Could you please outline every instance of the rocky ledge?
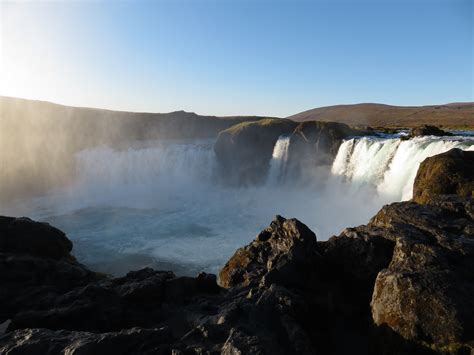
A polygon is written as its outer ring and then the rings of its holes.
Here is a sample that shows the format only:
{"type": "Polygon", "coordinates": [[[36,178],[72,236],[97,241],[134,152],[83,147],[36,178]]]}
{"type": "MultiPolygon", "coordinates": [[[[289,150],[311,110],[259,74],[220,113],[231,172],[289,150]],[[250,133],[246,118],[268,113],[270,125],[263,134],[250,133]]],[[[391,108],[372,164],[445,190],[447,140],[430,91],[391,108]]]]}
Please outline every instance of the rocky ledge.
{"type": "Polygon", "coordinates": [[[251,185],[263,183],[266,179],[270,165],[270,162],[275,144],[280,136],[288,136],[290,140],[288,151],[288,159],[289,165],[287,169],[299,175],[309,166],[317,167],[329,165],[333,160],[344,138],[372,133],[368,131],[352,128],[343,123],[316,121],[310,121],[299,123],[286,119],[267,119],[254,122],[244,122],[220,132],[214,148],[220,169],[219,175],[223,177],[226,184],[239,185],[251,185]]]}
{"type": "Polygon", "coordinates": [[[237,250],[219,273],[219,277],[202,273],[195,277],[176,277],[172,272],[147,269],[131,272],[124,277],[112,279],[90,271],[70,255],[71,245],[60,231],[46,224],[29,220],[4,217],[0,221],[0,325],[7,330],[0,337],[0,353],[9,354],[145,354],[432,354],[436,353],[467,354],[474,352],[474,199],[470,196],[432,194],[426,204],[409,201],[384,206],[366,225],[346,229],[338,236],[319,242],[313,232],[300,221],[279,216],[248,245],[237,250]]]}
{"type": "Polygon", "coordinates": [[[439,128],[435,126],[427,125],[422,125],[424,126],[415,127],[410,130],[409,137],[428,136],[452,136],[452,134],[439,128]]]}

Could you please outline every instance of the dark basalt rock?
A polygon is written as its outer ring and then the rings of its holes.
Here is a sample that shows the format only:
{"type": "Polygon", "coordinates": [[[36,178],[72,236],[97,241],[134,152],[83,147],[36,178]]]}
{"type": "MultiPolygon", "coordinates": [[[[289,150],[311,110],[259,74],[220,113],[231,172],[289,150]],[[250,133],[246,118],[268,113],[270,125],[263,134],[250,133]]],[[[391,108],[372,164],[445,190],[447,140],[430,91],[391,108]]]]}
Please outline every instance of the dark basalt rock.
{"type": "Polygon", "coordinates": [[[285,284],[305,283],[303,270],[313,264],[317,259],[316,248],[316,236],[306,225],[295,219],[287,220],[278,215],[270,226],[258,234],[255,240],[249,245],[239,249],[229,260],[219,274],[219,284],[223,287],[228,288],[238,286],[246,286],[262,282],[270,284],[275,282],[285,284]]]}
{"type": "Polygon", "coordinates": [[[472,273],[474,266],[474,221],[472,217],[473,200],[449,196],[445,198],[441,196],[436,203],[429,205],[420,205],[408,202],[392,204],[383,208],[371,221],[369,225],[383,228],[386,235],[396,241],[392,260],[388,268],[381,271],[377,276],[371,303],[373,319],[376,324],[385,324],[406,339],[423,342],[436,349],[453,351],[465,348],[472,348],[474,336],[474,280],[472,273]]]}
{"type": "Polygon", "coordinates": [[[27,329],[16,331],[13,336],[7,335],[0,337],[0,353],[5,354],[14,355],[18,354],[25,355],[52,355],[68,353],[71,354],[108,354],[120,355],[137,354],[170,354],[171,350],[167,344],[171,336],[168,328],[154,329],[150,329],[130,328],[118,332],[104,333],[99,333],[68,331],[62,330],[54,331],[46,329],[27,329]]]}
{"type": "Polygon", "coordinates": [[[226,183],[237,185],[249,185],[258,184],[264,182],[269,168],[274,146],[279,136],[291,133],[298,124],[288,119],[267,119],[254,122],[246,122],[238,124],[220,132],[214,148],[220,169],[220,175],[226,183]]]}
{"type": "Polygon", "coordinates": [[[19,218],[0,216],[0,248],[0,252],[5,253],[23,253],[43,257],[58,259],[69,256],[69,254],[72,249],[72,244],[63,232],[53,227],[46,223],[35,222],[30,219],[25,217],[19,218]]]}
{"type": "Polygon", "coordinates": [[[420,203],[426,203],[430,200],[439,195],[448,194],[455,194],[463,196],[474,196],[474,152],[470,151],[465,151],[455,148],[449,151],[426,159],[421,163],[415,180],[413,192],[413,200],[420,203]]]}
{"type": "Polygon", "coordinates": [[[452,134],[441,129],[435,126],[425,125],[424,126],[416,127],[411,129],[409,135],[410,138],[421,136],[452,136],[452,134]]]}

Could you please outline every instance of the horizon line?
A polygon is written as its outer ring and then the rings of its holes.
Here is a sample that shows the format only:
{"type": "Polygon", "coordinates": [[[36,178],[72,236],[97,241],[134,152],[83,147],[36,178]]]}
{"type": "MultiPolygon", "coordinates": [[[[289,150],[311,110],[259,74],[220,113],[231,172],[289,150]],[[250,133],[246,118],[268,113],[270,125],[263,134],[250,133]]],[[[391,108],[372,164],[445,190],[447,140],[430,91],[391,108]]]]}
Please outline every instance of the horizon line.
{"type": "Polygon", "coordinates": [[[332,105],[318,106],[303,110],[285,117],[268,115],[248,115],[242,114],[217,116],[219,115],[205,114],[197,113],[193,111],[177,110],[166,112],[135,111],[129,110],[123,110],[108,108],[76,105],[72,105],[41,99],[34,99],[23,97],[0,95],[1,98],[30,101],[45,103],[71,108],[86,109],[107,111],[123,113],[150,114],[168,114],[180,112],[202,116],[223,118],[244,117],[251,117],[253,116],[261,118],[286,118],[294,116],[317,109],[341,106],[373,105],[380,105],[401,108],[430,107],[438,106],[461,105],[474,105],[474,101],[457,101],[440,104],[408,105],[398,105],[376,102],[367,102],[345,103],[336,104],[332,105]]]}

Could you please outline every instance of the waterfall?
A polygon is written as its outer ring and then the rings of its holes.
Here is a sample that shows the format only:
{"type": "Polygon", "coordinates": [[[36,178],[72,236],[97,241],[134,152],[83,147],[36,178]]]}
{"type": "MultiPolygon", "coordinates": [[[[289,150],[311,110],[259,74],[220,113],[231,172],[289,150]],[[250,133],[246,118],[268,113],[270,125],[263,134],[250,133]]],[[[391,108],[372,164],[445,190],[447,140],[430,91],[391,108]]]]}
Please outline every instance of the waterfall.
{"type": "Polygon", "coordinates": [[[474,150],[474,139],[470,137],[441,137],[426,136],[403,141],[397,138],[391,138],[385,139],[370,137],[355,138],[344,141],[339,148],[338,153],[333,163],[331,171],[333,175],[341,177],[349,183],[353,189],[358,189],[363,186],[373,186],[379,195],[388,197],[392,200],[409,200],[412,196],[413,185],[419,165],[422,161],[428,157],[445,152],[453,148],[459,148],[465,150],[474,150]]]}
{"type": "Polygon", "coordinates": [[[192,142],[160,141],[142,143],[122,149],[118,149],[105,146],[84,150],[76,154],[76,179],[73,187],[69,187],[69,191],[82,193],[86,194],[85,198],[94,199],[100,199],[101,196],[107,199],[111,197],[118,199],[134,196],[135,200],[168,196],[170,200],[177,196],[186,196],[198,189],[207,188],[213,183],[216,162],[213,150],[213,142],[203,141],[192,142]]]}
{"type": "Polygon", "coordinates": [[[270,167],[268,177],[268,184],[275,184],[281,182],[284,177],[286,164],[288,157],[288,150],[290,142],[290,136],[280,136],[277,141],[274,147],[270,163],[270,167]]]}

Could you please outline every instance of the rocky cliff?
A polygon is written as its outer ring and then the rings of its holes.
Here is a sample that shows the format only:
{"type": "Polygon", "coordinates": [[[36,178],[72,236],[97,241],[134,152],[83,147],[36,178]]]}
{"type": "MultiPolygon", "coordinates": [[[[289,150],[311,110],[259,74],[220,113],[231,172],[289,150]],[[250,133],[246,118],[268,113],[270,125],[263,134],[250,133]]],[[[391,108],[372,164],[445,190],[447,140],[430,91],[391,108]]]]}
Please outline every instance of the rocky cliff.
{"type": "Polygon", "coordinates": [[[262,183],[266,179],[274,146],[280,135],[288,135],[292,133],[297,124],[290,120],[278,120],[262,120],[254,122],[247,122],[238,124],[220,132],[216,141],[214,149],[219,164],[220,174],[226,184],[239,185],[250,185],[262,183]]]}
{"type": "Polygon", "coordinates": [[[220,132],[214,148],[220,168],[220,175],[226,184],[239,185],[249,185],[261,183],[265,181],[270,166],[270,162],[275,144],[280,136],[290,136],[290,141],[288,152],[288,170],[291,174],[300,175],[308,166],[315,167],[326,166],[331,164],[343,139],[353,136],[366,134],[368,132],[352,128],[342,123],[309,121],[298,124],[290,120],[261,120],[257,122],[247,122],[236,125],[220,132]]]}
{"type": "MultiPolygon", "coordinates": [[[[380,354],[468,354],[474,350],[474,201],[472,197],[441,192],[433,192],[426,204],[409,201],[384,206],[366,225],[346,229],[323,243],[303,222],[279,216],[248,245],[237,250],[219,273],[219,277],[202,273],[195,277],[176,277],[172,272],[147,269],[131,272],[124,277],[113,279],[92,272],[75,261],[70,254],[71,244],[61,232],[51,226],[26,219],[0,218],[0,321],[7,332],[0,336],[0,353],[11,354],[105,353],[124,354],[380,354]]],[[[454,175],[461,165],[453,165],[449,173],[454,175]]],[[[442,155],[430,159],[443,160],[442,155]]]]}

